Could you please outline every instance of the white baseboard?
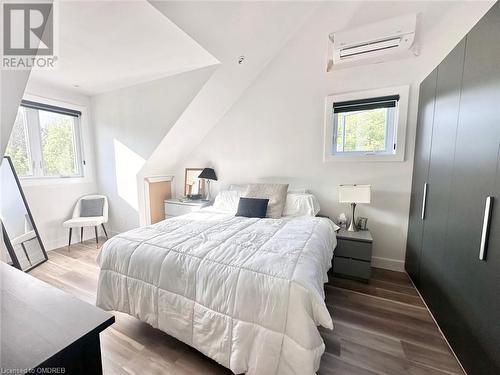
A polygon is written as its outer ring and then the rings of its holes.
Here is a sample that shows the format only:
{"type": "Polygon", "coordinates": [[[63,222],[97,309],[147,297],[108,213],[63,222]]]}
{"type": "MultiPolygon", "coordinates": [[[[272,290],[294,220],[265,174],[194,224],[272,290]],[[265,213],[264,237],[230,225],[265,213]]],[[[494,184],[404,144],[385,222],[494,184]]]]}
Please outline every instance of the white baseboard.
{"type": "Polygon", "coordinates": [[[394,271],[403,272],[405,271],[404,266],[404,261],[387,258],[376,257],[372,257],[372,265],[373,267],[386,269],[394,271]]]}

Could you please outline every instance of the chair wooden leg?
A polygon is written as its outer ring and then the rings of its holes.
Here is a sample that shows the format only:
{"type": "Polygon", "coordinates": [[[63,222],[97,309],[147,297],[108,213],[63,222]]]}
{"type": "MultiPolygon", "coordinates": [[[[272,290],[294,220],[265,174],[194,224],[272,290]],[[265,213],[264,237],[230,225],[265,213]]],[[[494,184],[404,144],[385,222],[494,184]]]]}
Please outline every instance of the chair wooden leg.
{"type": "Polygon", "coordinates": [[[102,224],[101,224],[101,225],[107,239],[108,239],[108,237],[106,229],[103,222],[102,224]]]}
{"type": "Polygon", "coordinates": [[[83,229],[85,228],[81,227],[80,236],[80,242],[83,242],[83,229]]]}
{"type": "Polygon", "coordinates": [[[72,228],[69,228],[69,235],[68,250],[71,244],[72,232],[72,228]]]}
{"type": "Polygon", "coordinates": [[[95,232],[96,244],[98,244],[98,230],[96,225],[95,227],[95,232]]]}

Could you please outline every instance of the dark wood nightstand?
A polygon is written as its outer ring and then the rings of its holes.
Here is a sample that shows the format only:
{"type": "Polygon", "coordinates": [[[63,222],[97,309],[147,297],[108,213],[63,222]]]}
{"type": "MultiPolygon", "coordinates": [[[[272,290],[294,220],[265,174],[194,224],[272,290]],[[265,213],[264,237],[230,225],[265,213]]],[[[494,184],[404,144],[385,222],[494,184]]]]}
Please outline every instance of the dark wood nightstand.
{"type": "Polygon", "coordinates": [[[370,280],[371,270],[372,243],[373,239],[369,230],[350,232],[342,227],[337,233],[337,246],[334,252],[333,270],[335,275],[347,277],[365,281],[370,280]]]}

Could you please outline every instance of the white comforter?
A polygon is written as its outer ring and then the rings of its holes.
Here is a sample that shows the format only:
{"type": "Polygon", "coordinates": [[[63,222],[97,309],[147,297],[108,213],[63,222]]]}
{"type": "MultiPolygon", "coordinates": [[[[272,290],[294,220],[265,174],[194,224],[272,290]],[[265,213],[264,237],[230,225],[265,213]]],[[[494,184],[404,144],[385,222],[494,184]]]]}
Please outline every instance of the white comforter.
{"type": "Polygon", "coordinates": [[[323,285],[326,280],[336,242],[332,221],[324,218],[310,217],[271,219],[250,219],[204,210],[194,213],[169,219],[153,225],[129,231],[114,237],[105,243],[98,257],[101,268],[97,296],[97,305],[104,309],[125,312],[158,328],[192,346],[238,374],[245,373],[250,375],[287,374],[305,375],[316,373],[325,346],[316,326],[333,327],[331,317],[325,305],[323,285]]]}

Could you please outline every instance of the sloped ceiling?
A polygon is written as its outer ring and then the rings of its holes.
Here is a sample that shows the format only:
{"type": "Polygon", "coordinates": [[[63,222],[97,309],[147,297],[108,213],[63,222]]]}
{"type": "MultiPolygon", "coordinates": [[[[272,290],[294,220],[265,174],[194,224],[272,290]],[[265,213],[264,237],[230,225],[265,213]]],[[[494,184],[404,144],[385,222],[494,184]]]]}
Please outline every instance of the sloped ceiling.
{"type": "Polygon", "coordinates": [[[92,95],[162,78],[216,64],[219,62],[195,41],[159,12],[146,1],[59,1],[59,31],[58,35],[59,49],[58,53],[59,57],[57,70],[34,71],[30,79],[42,83],[46,83],[87,95],[92,95]]]}

